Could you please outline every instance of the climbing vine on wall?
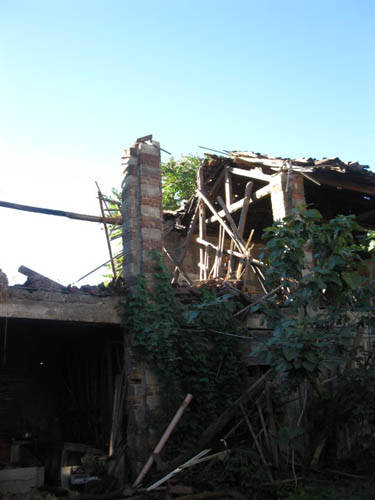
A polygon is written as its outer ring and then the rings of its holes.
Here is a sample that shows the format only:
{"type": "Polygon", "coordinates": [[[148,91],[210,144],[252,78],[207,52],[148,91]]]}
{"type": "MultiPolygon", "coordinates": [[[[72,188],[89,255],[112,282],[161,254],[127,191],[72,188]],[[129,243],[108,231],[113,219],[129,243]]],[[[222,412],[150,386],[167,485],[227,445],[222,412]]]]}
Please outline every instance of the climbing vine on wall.
{"type": "Polygon", "coordinates": [[[229,328],[231,332],[235,331],[232,313],[235,306],[228,296],[216,297],[204,291],[194,304],[187,306],[182,304],[176,297],[170,283],[170,279],[162,263],[160,254],[153,252],[154,268],[152,283],[147,283],[143,275],[139,276],[136,286],[129,293],[122,307],[125,328],[128,333],[134,335],[133,345],[136,358],[147,363],[157,375],[160,386],[161,409],[155,421],[160,421],[161,427],[165,427],[188,392],[193,393],[194,399],[167,448],[173,449],[173,441],[175,446],[189,445],[211,421],[233,402],[243,390],[245,382],[244,369],[237,341],[215,332],[224,331],[229,328]]]}

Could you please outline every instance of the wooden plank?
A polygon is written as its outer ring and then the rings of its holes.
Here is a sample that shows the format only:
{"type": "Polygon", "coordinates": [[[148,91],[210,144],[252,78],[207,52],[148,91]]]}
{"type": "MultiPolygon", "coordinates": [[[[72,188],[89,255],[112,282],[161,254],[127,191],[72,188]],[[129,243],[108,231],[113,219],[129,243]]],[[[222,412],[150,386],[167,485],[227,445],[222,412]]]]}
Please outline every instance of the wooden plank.
{"type": "Polygon", "coordinates": [[[219,270],[220,266],[219,262],[221,261],[222,249],[221,251],[222,241],[222,235],[225,234],[225,233],[221,225],[219,227],[218,244],[216,249],[215,256],[214,264],[210,272],[209,277],[213,276],[213,278],[217,278],[219,275],[219,270]]]}
{"type": "MultiPolygon", "coordinates": [[[[249,206],[249,202],[250,200],[253,187],[253,182],[249,181],[246,185],[245,190],[244,203],[241,212],[239,224],[238,228],[239,234],[243,237],[246,220],[249,206]]],[[[241,260],[238,265],[237,272],[237,279],[239,280],[241,276],[242,272],[243,264],[241,260]]],[[[247,277],[247,271],[248,267],[246,264],[245,277],[247,277]]],[[[248,242],[245,246],[246,252],[248,248],[248,242]]],[[[244,284],[245,286],[246,279],[244,279],[244,284]]]]}
{"type": "Polygon", "coordinates": [[[254,158],[246,157],[239,155],[233,154],[231,155],[234,160],[239,159],[249,164],[255,164],[262,165],[270,167],[279,168],[283,167],[286,160],[279,159],[272,159],[274,160],[263,158],[256,157],[254,158]]]}
{"type": "Polygon", "coordinates": [[[114,261],[113,256],[110,240],[108,228],[107,224],[105,221],[105,217],[103,203],[103,198],[98,184],[96,183],[98,190],[98,197],[101,213],[103,218],[103,222],[105,233],[106,238],[107,246],[109,253],[110,260],[112,272],[113,274],[113,278],[116,279],[117,277],[114,261]]]}
{"type": "Polygon", "coordinates": [[[230,169],[229,169],[232,174],[250,178],[267,182],[271,182],[273,176],[267,175],[255,169],[247,170],[235,167],[230,167],[230,169]]]}
{"type": "Polygon", "coordinates": [[[178,264],[176,260],[170,253],[165,246],[163,246],[163,250],[167,256],[175,266],[175,268],[176,266],[183,277],[191,287],[192,283],[193,285],[192,281],[184,270],[181,265],[178,264]]]}
{"type": "Polygon", "coordinates": [[[183,244],[180,250],[179,257],[177,261],[178,267],[176,266],[174,272],[173,279],[172,277],[171,283],[174,284],[177,282],[179,274],[179,269],[177,268],[182,266],[186,253],[189,244],[192,236],[198,219],[199,211],[199,200],[198,200],[192,220],[191,220],[187,235],[183,244]]]}
{"type": "Polygon", "coordinates": [[[25,205],[13,203],[2,201],[0,201],[0,207],[3,207],[18,210],[57,216],[65,217],[78,220],[101,223],[105,222],[109,224],[115,224],[122,225],[122,218],[116,217],[101,217],[58,210],[25,205]]]}
{"type": "MultiPolygon", "coordinates": [[[[271,194],[273,183],[270,184],[254,192],[251,197],[249,204],[255,203],[257,201],[271,194]]],[[[232,204],[228,208],[229,213],[233,213],[242,208],[246,198],[244,198],[232,204]]],[[[206,223],[211,223],[216,221],[219,219],[215,216],[211,216],[210,218],[206,219],[206,223]]],[[[226,213],[222,210],[218,212],[218,216],[223,217],[226,213]]]]}
{"type": "Polygon", "coordinates": [[[232,180],[230,173],[230,168],[226,166],[225,171],[225,198],[226,204],[228,207],[232,204],[233,200],[232,180]]]}
{"type": "Polygon", "coordinates": [[[264,281],[264,276],[260,271],[258,267],[252,266],[251,265],[252,270],[254,273],[264,293],[267,294],[268,292],[269,291],[265,288],[264,281]]]}
{"type": "MultiPolygon", "coordinates": [[[[236,251],[232,251],[229,249],[224,249],[223,252],[234,256],[244,260],[247,260],[252,264],[259,267],[265,267],[265,264],[261,261],[257,259],[251,258],[252,257],[249,258],[240,253],[236,251]]],[[[198,237],[196,240],[198,244],[214,249],[216,252],[218,249],[218,247],[212,243],[202,239],[198,237]]]]}
{"type": "Polygon", "coordinates": [[[29,281],[29,286],[33,287],[34,283],[36,288],[43,288],[60,291],[65,287],[57,282],[52,280],[49,278],[41,274],[36,272],[29,268],[22,265],[18,268],[18,272],[28,277],[29,281]]]}
{"type": "MultiPolygon", "coordinates": [[[[246,404],[249,399],[255,394],[260,392],[267,377],[273,371],[270,369],[254,382],[241,396],[225,409],[221,415],[214,421],[210,421],[208,426],[196,441],[198,443],[199,449],[205,448],[207,444],[212,442],[215,437],[223,431],[230,421],[236,414],[240,404],[246,404]]],[[[188,459],[193,454],[191,450],[189,451],[185,451],[181,453],[169,463],[170,468],[175,468],[188,459]]]]}
{"type": "Polygon", "coordinates": [[[235,241],[237,238],[237,246],[239,246],[242,250],[244,254],[246,254],[245,245],[246,245],[241,235],[239,234],[238,229],[224,202],[220,196],[218,196],[217,199],[218,202],[222,208],[225,214],[227,222],[228,222],[232,230],[234,235],[233,240],[235,241]]]}
{"type": "Polygon", "coordinates": [[[233,240],[241,253],[243,249],[242,248],[236,237],[232,231],[225,222],[222,217],[218,213],[211,203],[202,192],[198,189],[197,188],[197,193],[199,196],[205,203],[214,216],[216,217],[218,221],[223,227],[228,234],[233,240]]]}
{"type": "Polygon", "coordinates": [[[254,265],[258,267],[265,267],[265,264],[261,261],[257,259],[255,259],[251,257],[246,257],[235,251],[225,250],[225,252],[229,254],[231,253],[235,256],[244,260],[244,261],[247,260],[251,263],[250,264],[254,265]]]}
{"type": "Polygon", "coordinates": [[[222,257],[224,249],[225,243],[225,236],[226,234],[223,228],[222,229],[221,234],[220,247],[219,260],[218,258],[217,271],[219,277],[220,272],[220,268],[222,263],[222,257]]]}
{"type": "Polygon", "coordinates": [[[202,239],[199,236],[196,240],[198,244],[209,247],[215,250],[216,252],[218,249],[218,247],[212,243],[202,239]]]}
{"type": "Polygon", "coordinates": [[[110,437],[109,450],[109,456],[112,457],[115,445],[116,435],[116,428],[118,424],[117,419],[120,395],[121,385],[121,376],[117,374],[115,381],[115,389],[113,398],[112,413],[112,421],[110,437]]]}
{"type": "MultiPolygon", "coordinates": [[[[250,254],[249,248],[251,251],[250,245],[252,238],[254,234],[254,230],[253,228],[250,232],[245,248],[248,254],[250,254]]],[[[242,272],[243,268],[243,261],[240,261],[238,266],[237,273],[237,278],[238,280],[241,279],[242,272]]],[[[247,272],[245,277],[246,279],[247,277],[247,272]]],[[[245,278],[244,280],[244,285],[245,283],[245,278]]]]}
{"type": "MultiPolygon", "coordinates": [[[[229,171],[229,167],[226,167],[225,172],[225,197],[226,207],[229,208],[233,201],[232,178],[229,171]]],[[[228,262],[227,271],[225,279],[229,279],[234,271],[234,258],[235,257],[231,256],[228,262]]],[[[234,250],[234,243],[231,238],[230,245],[230,250],[234,250]]]]}
{"type": "Polygon", "coordinates": [[[137,139],[136,142],[137,143],[145,142],[147,141],[151,141],[153,136],[151,135],[153,134],[148,134],[150,135],[144,136],[142,137],[137,139]]]}
{"type": "Polygon", "coordinates": [[[238,231],[241,237],[243,237],[246,220],[250,201],[253,188],[253,182],[249,181],[246,185],[245,190],[244,203],[241,210],[240,219],[238,227],[238,231]]]}
{"type": "MultiPolygon", "coordinates": [[[[201,239],[206,239],[206,209],[202,197],[199,200],[199,235],[201,239]]],[[[204,248],[200,248],[200,280],[207,280],[207,271],[205,267],[206,261],[206,256],[204,248]]],[[[198,191],[203,190],[204,186],[204,180],[203,167],[201,166],[198,171],[197,177],[197,181],[198,191]]]]}

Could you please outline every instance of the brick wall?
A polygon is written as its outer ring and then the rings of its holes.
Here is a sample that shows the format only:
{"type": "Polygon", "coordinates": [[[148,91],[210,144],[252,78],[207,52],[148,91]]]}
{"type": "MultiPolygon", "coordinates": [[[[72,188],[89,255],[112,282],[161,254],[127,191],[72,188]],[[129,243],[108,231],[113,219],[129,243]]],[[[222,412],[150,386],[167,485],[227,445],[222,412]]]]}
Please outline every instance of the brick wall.
{"type": "MultiPolygon", "coordinates": [[[[271,201],[274,220],[279,220],[291,214],[292,210],[298,208],[302,205],[306,205],[306,201],[304,187],[304,177],[298,173],[292,172],[289,174],[283,171],[273,182],[273,186],[271,194],[271,201]]],[[[305,273],[311,271],[313,264],[313,260],[311,252],[307,244],[305,248],[306,264],[305,273]]]]}
{"type": "Polygon", "coordinates": [[[124,277],[127,284],[132,285],[137,275],[142,272],[149,274],[151,270],[151,259],[148,252],[153,249],[162,251],[162,219],[160,153],[160,146],[158,142],[150,141],[150,143],[136,143],[124,152],[122,159],[122,164],[124,168],[124,177],[122,185],[123,238],[124,264],[124,277]]]}
{"type": "MultiPolygon", "coordinates": [[[[160,146],[158,142],[148,141],[147,143],[138,142],[124,152],[122,159],[124,174],[122,190],[123,238],[124,264],[123,269],[125,282],[128,288],[133,286],[139,273],[144,273],[149,281],[153,265],[149,252],[154,249],[162,253],[162,203],[160,157],[160,146]]],[[[150,428],[150,413],[158,406],[158,383],[151,367],[137,360],[132,349],[133,341],[133,332],[126,332],[124,342],[125,362],[127,393],[125,405],[127,428],[127,454],[129,473],[134,478],[138,474],[148,457],[155,443],[156,438],[150,428]]]]}
{"type": "Polygon", "coordinates": [[[291,172],[290,174],[282,171],[273,181],[273,185],[271,193],[271,201],[274,220],[278,220],[283,218],[290,214],[292,210],[306,203],[304,189],[304,179],[300,174],[291,172]]]}

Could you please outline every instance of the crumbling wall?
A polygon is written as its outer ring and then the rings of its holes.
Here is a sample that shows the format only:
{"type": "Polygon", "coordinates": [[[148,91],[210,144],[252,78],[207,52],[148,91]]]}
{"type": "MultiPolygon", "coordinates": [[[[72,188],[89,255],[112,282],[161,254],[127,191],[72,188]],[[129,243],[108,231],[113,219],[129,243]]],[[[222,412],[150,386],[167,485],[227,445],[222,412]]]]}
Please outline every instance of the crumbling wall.
{"type": "Polygon", "coordinates": [[[297,173],[292,173],[282,172],[272,181],[271,196],[271,200],[273,216],[273,220],[279,220],[291,214],[291,210],[298,208],[306,203],[305,199],[304,182],[304,178],[297,173]]]}
{"type": "MultiPolygon", "coordinates": [[[[122,187],[123,241],[124,262],[123,269],[124,279],[127,287],[133,286],[139,274],[143,273],[149,282],[153,265],[151,250],[162,252],[163,247],[162,230],[163,230],[161,184],[160,153],[159,143],[154,141],[144,142],[138,141],[130,148],[125,151],[123,156],[124,176],[122,187]]],[[[127,386],[126,408],[127,424],[127,446],[128,462],[133,474],[139,472],[150,452],[153,440],[149,432],[149,422],[150,412],[158,405],[158,384],[151,367],[137,361],[133,349],[133,332],[126,332],[124,342],[126,380],[127,386]]]]}
{"type": "Polygon", "coordinates": [[[148,274],[152,271],[152,260],[149,254],[150,250],[162,251],[162,207],[161,184],[160,153],[160,144],[152,140],[151,143],[136,142],[133,146],[125,151],[123,157],[124,177],[122,185],[123,242],[124,262],[124,275],[127,285],[133,284],[136,278],[141,272],[148,274]]]}

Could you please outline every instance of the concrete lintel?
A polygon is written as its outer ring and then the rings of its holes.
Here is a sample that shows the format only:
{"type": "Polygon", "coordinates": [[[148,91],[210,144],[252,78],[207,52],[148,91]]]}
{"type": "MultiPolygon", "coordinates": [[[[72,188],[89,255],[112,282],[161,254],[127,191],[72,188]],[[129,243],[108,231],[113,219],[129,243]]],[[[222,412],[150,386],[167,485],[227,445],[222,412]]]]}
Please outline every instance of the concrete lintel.
{"type": "Polygon", "coordinates": [[[116,307],[119,301],[118,297],[102,297],[88,296],[75,294],[71,296],[59,293],[47,294],[44,298],[36,297],[32,292],[29,299],[24,293],[9,293],[5,301],[0,303],[0,317],[5,318],[43,320],[49,320],[69,322],[81,322],[95,324],[103,324],[120,325],[120,319],[116,307]]]}

